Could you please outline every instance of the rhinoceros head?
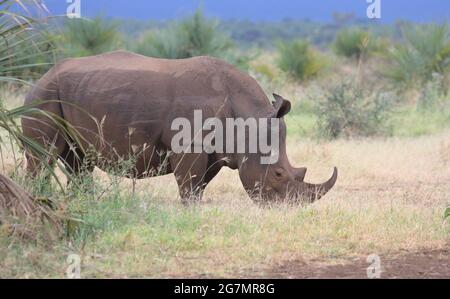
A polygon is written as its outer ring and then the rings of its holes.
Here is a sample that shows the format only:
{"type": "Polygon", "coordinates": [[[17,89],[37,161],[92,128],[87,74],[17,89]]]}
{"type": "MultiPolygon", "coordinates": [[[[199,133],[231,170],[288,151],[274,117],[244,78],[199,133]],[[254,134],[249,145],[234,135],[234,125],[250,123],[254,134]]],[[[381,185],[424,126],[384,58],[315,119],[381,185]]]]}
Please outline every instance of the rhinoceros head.
{"type": "Polygon", "coordinates": [[[277,160],[271,164],[261,164],[261,153],[246,155],[241,161],[239,168],[240,177],[244,187],[252,198],[259,199],[266,201],[312,202],[319,199],[327,193],[334,185],[337,179],[337,168],[334,168],[332,177],[326,182],[322,184],[312,184],[304,182],[307,168],[296,168],[291,165],[287,157],[286,148],[286,126],[283,117],[291,110],[291,103],[278,95],[274,94],[276,100],[273,105],[275,109],[268,118],[275,119],[279,119],[279,151],[277,160]]]}

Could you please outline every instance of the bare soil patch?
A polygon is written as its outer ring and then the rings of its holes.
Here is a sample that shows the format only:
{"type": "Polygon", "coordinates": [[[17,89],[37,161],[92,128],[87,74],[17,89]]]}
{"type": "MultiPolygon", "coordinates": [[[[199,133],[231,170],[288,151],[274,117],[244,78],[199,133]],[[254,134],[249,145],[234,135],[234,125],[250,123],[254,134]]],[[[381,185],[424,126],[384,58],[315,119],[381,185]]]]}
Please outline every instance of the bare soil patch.
{"type": "MultiPolygon", "coordinates": [[[[400,278],[405,279],[411,279],[415,278],[422,279],[436,278],[443,279],[450,279],[450,247],[437,250],[426,250],[415,252],[408,252],[392,255],[381,255],[381,278],[388,279],[400,278]]],[[[257,277],[274,278],[309,279],[367,279],[367,269],[369,265],[366,260],[366,257],[362,257],[337,265],[328,265],[323,261],[314,260],[309,262],[301,261],[293,261],[277,267],[270,269],[261,275],[257,275],[257,277]]]]}

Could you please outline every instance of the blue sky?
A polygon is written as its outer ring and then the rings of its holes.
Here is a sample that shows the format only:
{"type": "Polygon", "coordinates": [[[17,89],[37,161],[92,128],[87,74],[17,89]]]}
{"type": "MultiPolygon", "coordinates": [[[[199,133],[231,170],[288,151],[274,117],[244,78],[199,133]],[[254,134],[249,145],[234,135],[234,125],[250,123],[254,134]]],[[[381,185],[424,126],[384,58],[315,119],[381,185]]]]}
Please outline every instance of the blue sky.
{"type": "MultiPolygon", "coordinates": [[[[82,17],[90,17],[100,14],[111,17],[130,18],[143,20],[150,19],[164,20],[177,18],[187,15],[200,5],[208,15],[225,19],[238,18],[236,19],[266,20],[271,21],[286,18],[303,19],[308,18],[312,20],[325,22],[330,21],[333,12],[352,12],[359,17],[365,17],[368,4],[365,0],[80,0],[82,17]]],[[[421,22],[450,20],[450,0],[381,0],[382,8],[382,22],[392,22],[399,19],[421,22]]],[[[76,0],[43,0],[53,14],[64,14],[68,5],[67,2],[76,0]]]]}

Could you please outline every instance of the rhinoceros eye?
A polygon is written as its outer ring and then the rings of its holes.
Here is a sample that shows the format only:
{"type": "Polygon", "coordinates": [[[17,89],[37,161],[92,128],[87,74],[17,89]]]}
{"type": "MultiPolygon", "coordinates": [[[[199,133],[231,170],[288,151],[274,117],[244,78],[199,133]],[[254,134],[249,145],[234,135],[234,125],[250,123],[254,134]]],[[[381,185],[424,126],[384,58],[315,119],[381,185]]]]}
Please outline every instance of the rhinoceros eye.
{"type": "Polygon", "coordinates": [[[283,169],[279,168],[278,167],[275,171],[275,175],[278,179],[279,178],[283,177],[284,172],[283,169]]]}

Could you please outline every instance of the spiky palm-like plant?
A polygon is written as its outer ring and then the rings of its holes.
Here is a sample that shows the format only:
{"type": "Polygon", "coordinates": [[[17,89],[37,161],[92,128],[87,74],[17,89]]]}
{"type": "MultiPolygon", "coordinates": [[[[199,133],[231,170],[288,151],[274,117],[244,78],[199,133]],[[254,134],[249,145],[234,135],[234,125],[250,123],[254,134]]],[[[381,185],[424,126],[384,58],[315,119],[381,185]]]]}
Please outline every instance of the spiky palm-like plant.
{"type": "Polygon", "coordinates": [[[42,38],[40,31],[36,29],[37,23],[34,17],[38,11],[42,14],[46,12],[45,6],[41,5],[40,1],[30,0],[26,1],[16,0],[4,0],[0,2],[0,81],[5,82],[24,82],[29,79],[33,79],[40,75],[51,65],[54,47],[48,39],[42,38]]]}
{"type": "Polygon", "coordinates": [[[432,79],[434,74],[444,75],[450,70],[450,31],[447,23],[440,25],[432,24],[403,27],[403,35],[404,43],[398,45],[392,49],[388,55],[390,66],[386,72],[387,76],[396,83],[408,87],[412,87],[417,85],[422,86],[432,79]]]}
{"type": "MultiPolygon", "coordinates": [[[[41,39],[40,32],[36,28],[36,12],[42,13],[46,11],[45,6],[42,6],[40,1],[2,0],[0,6],[0,83],[28,83],[27,79],[32,79],[35,71],[43,66],[48,67],[52,63],[44,59],[51,57],[50,53],[51,49],[43,50],[41,46],[45,43],[45,39],[41,39]]],[[[13,234],[23,237],[34,237],[37,228],[42,226],[44,220],[51,221],[59,231],[61,218],[51,211],[49,201],[38,201],[10,179],[0,174],[0,224],[13,234]]],[[[57,159],[50,150],[45,148],[35,141],[24,136],[18,124],[18,119],[25,117],[32,117],[38,115],[56,123],[63,130],[67,131],[68,127],[55,117],[30,105],[9,110],[0,105],[0,132],[0,155],[6,148],[6,144],[11,144],[10,150],[15,151],[17,147],[24,148],[45,161],[56,161],[57,159]]],[[[42,163],[56,179],[57,177],[49,163],[42,163]]]]}
{"type": "Polygon", "coordinates": [[[279,52],[278,65],[282,70],[298,80],[306,80],[318,75],[325,66],[324,58],[316,51],[312,48],[309,42],[302,40],[296,40],[289,43],[281,43],[278,48],[279,52]]]}
{"type": "Polygon", "coordinates": [[[337,54],[345,57],[352,58],[360,59],[368,55],[373,51],[374,47],[374,43],[373,38],[369,32],[359,29],[354,28],[350,29],[344,30],[338,33],[334,45],[334,49],[337,54]]]}
{"type": "Polygon", "coordinates": [[[144,34],[135,51],[144,55],[161,58],[165,58],[178,59],[204,55],[219,57],[225,57],[233,46],[231,40],[224,34],[218,30],[216,21],[206,18],[203,14],[201,10],[197,10],[194,15],[190,16],[180,22],[174,23],[169,27],[158,32],[152,32],[144,34]]]}
{"type": "MultiPolygon", "coordinates": [[[[33,43],[39,33],[35,28],[36,21],[32,15],[32,10],[38,9],[42,10],[46,9],[39,2],[35,1],[29,1],[25,2],[18,0],[10,0],[8,1],[0,1],[0,80],[4,83],[18,82],[28,84],[29,77],[22,76],[26,71],[42,65],[50,65],[50,62],[39,62],[33,63],[29,61],[42,59],[43,52],[33,43]],[[29,51],[25,56],[23,51],[29,51]],[[21,75],[18,75],[17,71],[21,71],[21,75]]],[[[33,107],[23,107],[11,110],[6,109],[0,104],[0,128],[7,132],[10,137],[20,145],[25,144],[35,149],[37,153],[44,154],[44,149],[39,147],[23,136],[17,123],[17,119],[33,111],[33,107]]],[[[0,138],[0,148],[3,142],[0,138]]]]}
{"type": "Polygon", "coordinates": [[[64,57],[77,57],[94,55],[99,54],[116,49],[120,43],[120,37],[115,24],[104,20],[100,16],[93,19],[77,19],[67,20],[64,25],[64,28],[58,42],[58,46],[61,50],[64,57]]]}

